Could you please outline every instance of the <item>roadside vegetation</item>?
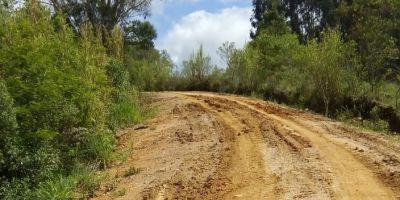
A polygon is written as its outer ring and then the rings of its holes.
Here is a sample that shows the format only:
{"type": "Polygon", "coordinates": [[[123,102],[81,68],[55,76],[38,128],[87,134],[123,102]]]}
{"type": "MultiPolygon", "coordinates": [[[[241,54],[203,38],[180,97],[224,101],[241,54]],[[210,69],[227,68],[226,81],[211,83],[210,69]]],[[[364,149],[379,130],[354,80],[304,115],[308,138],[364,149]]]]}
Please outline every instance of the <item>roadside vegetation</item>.
{"type": "Polygon", "coordinates": [[[101,179],[95,175],[94,171],[108,167],[116,157],[114,150],[116,144],[115,131],[144,120],[148,114],[140,105],[140,89],[161,89],[165,87],[165,77],[172,65],[168,55],[155,49],[153,43],[156,33],[152,25],[148,22],[138,21],[124,22],[132,13],[146,15],[150,1],[114,2],[121,5],[121,11],[108,10],[106,5],[93,5],[73,4],[60,0],[50,1],[51,5],[34,0],[30,0],[17,3],[13,1],[0,1],[0,160],[0,199],[69,199],[90,197],[101,179]],[[122,12],[119,19],[107,20],[111,16],[115,16],[113,12],[122,12]],[[92,16],[88,9],[93,9],[100,14],[92,16]]]}

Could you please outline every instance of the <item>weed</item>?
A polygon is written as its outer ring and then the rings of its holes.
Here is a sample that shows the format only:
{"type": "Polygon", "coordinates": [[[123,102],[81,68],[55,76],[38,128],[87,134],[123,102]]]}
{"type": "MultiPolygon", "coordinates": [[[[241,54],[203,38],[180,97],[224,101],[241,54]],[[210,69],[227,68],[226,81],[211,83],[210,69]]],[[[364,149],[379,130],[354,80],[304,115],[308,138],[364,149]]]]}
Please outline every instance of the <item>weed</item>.
{"type": "Polygon", "coordinates": [[[101,181],[103,178],[96,175],[94,170],[96,170],[94,166],[90,167],[80,164],[78,164],[75,168],[73,172],[73,177],[77,184],[77,189],[82,196],[84,198],[88,197],[92,197],[95,191],[99,186],[101,181]]]}
{"type": "Polygon", "coordinates": [[[370,130],[387,133],[389,132],[389,125],[386,121],[379,119],[376,109],[373,109],[371,112],[372,120],[367,120],[359,118],[356,118],[353,113],[349,110],[344,110],[339,113],[337,118],[341,121],[352,125],[355,126],[369,130],[370,130]]]}
{"type": "Polygon", "coordinates": [[[73,199],[73,192],[75,185],[75,181],[70,177],[66,177],[60,176],[58,177],[41,183],[38,188],[35,192],[34,197],[35,195],[35,199],[58,200],[66,200],[73,199]]]}
{"type": "Polygon", "coordinates": [[[116,140],[114,137],[113,133],[110,131],[101,131],[93,134],[89,134],[86,139],[86,143],[85,154],[96,161],[99,162],[101,168],[106,168],[108,164],[114,160],[114,151],[113,151],[116,144],[116,140]]]}
{"type": "Polygon", "coordinates": [[[126,189],[124,188],[122,189],[117,191],[115,195],[116,197],[120,197],[126,195],[126,189]]]}
{"type": "Polygon", "coordinates": [[[139,173],[141,170],[140,168],[131,167],[126,171],[125,172],[123,176],[125,177],[128,177],[139,173]]]}

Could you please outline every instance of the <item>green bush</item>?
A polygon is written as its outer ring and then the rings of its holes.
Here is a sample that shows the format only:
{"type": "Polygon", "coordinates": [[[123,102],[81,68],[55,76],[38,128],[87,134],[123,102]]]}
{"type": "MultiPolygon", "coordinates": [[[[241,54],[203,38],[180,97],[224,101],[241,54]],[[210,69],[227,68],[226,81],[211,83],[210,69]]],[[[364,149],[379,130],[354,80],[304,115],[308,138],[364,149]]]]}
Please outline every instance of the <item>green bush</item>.
{"type": "Polygon", "coordinates": [[[81,164],[77,164],[72,172],[72,176],[77,184],[77,188],[78,192],[82,195],[82,198],[92,197],[95,191],[99,186],[102,179],[102,177],[98,177],[93,170],[97,169],[93,166],[88,166],[81,164]]]}
{"type": "Polygon", "coordinates": [[[141,114],[138,108],[138,103],[134,101],[136,101],[135,94],[131,94],[135,91],[131,92],[127,91],[122,91],[120,95],[122,96],[119,102],[114,103],[112,107],[111,114],[110,124],[113,129],[124,127],[125,127],[131,124],[141,121],[141,114]]]}
{"type": "Polygon", "coordinates": [[[97,130],[106,130],[112,101],[111,94],[113,86],[106,71],[110,59],[97,34],[92,31],[92,27],[88,25],[81,27],[81,34],[78,38],[76,34],[60,16],[51,16],[50,11],[41,6],[37,1],[26,1],[24,5],[12,14],[0,20],[2,27],[0,35],[0,167],[0,199],[49,199],[54,194],[56,199],[62,199],[69,195],[70,187],[67,178],[53,178],[67,176],[73,167],[71,163],[78,159],[87,163],[93,160],[104,164],[112,160],[111,153],[115,143],[112,132],[102,131],[86,138],[86,134],[76,130],[86,130],[89,134],[97,130]],[[27,198],[34,193],[39,198],[27,198]],[[23,191],[37,191],[31,193],[23,191]],[[87,159],[82,154],[88,155],[87,159]]]}
{"type": "Polygon", "coordinates": [[[363,119],[353,114],[355,113],[349,109],[344,109],[338,112],[337,118],[341,121],[343,121],[353,125],[356,126],[370,130],[372,130],[386,133],[390,131],[388,122],[381,119],[380,120],[379,113],[379,109],[378,107],[374,107],[370,112],[370,119],[363,119]]]}
{"type": "Polygon", "coordinates": [[[2,182],[1,186],[0,187],[0,198],[4,200],[26,200],[35,199],[34,196],[34,191],[32,191],[31,186],[31,185],[28,179],[17,179],[7,182],[2,182]]]}
{"type": "Polygon", "coordinates": [[[132,62],[123,62],[124,57],[123,36],[120,28],[116,26],[111,35],[105,35],[99,30],[94,29],[91,24],[83,23],[78,31],[65,20],[65,16],[57,16],[38,1],[34,0],[19,4],[15,10],[7,9],[0,2],[0,76],[0,199],[70,199],[77,183],[84,196],[90,196],[99,181],[91,171],[96,169],[82,167],[76,169],[76,162],[105,168],[114,158],[114,150],[116,143],[113,131],[139,121],[143,118],[138,99],[139,95],[136,87],[132,85],[138,77],[143,75],[143,88],[156,89],[159,83],[165,89],[171,63],[166,54],[151,48],[140,52],[136,49],[139,54],[148,55],[140,58],[134,58],[132,62]],[[145,65],[135,68],[144,73],[130,74],[127,65],[139,65],[148,62],[149,69],[145,65]],[[82,175],[77,178],[75,170],[82,170],[82,175]]]}
{"type": "Polygon", "coordinates": [[[73,191],[75,187],[75,181],[73,178],[69,177],[65,177],[59,176],[59,177],[45,181],[45,182],[40,183],[38,187],[34,193],[34,199],[47,200],[69,200],[74,199],[73,195],[73,191]]]}
{"type": "Polygon", "coordinates": [[[109,121],[108,123],[110,128],[114,130],[118,128],[125,127],[129,125],[140,121],[140,116],[141,114],[139,108],[138,93],[134,87],[130,85],[129,78],[129,73],[122,62],[115,60],[113,60],[108,68],[108,73],[113,83],[114,87],[112,94],[113,102],[110,111],[109,121]]]}
{"type": "Polygon", "coordinates": [[[14,107],[13,106],[13,100],[9,93],[8,93],[7,89],[0,76],[0,134],[4,135],[2,134],[12,133],[16,131],[17,127],[16,112],[14,107]]]}
{"type": "Polygon", "coordinates": [[[114,151],[113,151],[116,144],[116,140],[113,133],[110,131],[102,130],[104,131],[99,131],[94,133],[88,134],[85,139],[83,146],[83,156],[87,159],[93,160],[97,164],[101,167],[103,168],[107,166],[110,162],[114,160],[114,151]]]}

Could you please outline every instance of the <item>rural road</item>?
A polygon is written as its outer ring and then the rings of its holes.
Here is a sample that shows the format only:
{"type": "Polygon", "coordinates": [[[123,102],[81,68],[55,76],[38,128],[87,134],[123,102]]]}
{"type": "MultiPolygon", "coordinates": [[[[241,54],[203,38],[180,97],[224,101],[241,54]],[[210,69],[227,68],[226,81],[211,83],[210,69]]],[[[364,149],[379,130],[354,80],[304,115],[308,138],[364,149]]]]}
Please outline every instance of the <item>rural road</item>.
{"type": "Polygon", "coordinates": [[[251,98],[203,92],[164,92],[160,93],[147,93],[150,105],[159,107],[159,112],[155,118],[147,122],[148,128],[138,130],[134,128],[123,130],[120,135],[118,151],[127,157],[102,173],[107,175],[107,180],[96,193],[94,199],[214,199],[319,199],[342,199],[361,200],[400,199],[400,143],[383,134],[366,132],[350,127],[322,116],[251,98]],[[139,169],[139,173],[126,173],[134,169],[139,169]]]}

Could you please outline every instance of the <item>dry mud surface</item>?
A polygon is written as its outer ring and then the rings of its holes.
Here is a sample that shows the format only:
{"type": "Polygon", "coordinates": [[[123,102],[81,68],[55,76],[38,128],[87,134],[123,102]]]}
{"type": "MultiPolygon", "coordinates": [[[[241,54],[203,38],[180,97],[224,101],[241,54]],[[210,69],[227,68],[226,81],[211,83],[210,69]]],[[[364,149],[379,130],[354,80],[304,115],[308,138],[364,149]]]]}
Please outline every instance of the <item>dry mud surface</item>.
{"type": "Polygon", "coordinates": [[[254,99],[229,95],[199,92],[166,92],[146,94],[151,104],[159,107],[160,111],[156,117],[147,122],[148,128],[138,130],[128,129],[121,132],[119,151],[127,153],[127,159],[116,164],[100,174],[106,175],[108,179],[96,193],[94,199],[154,199],[158,200],[175,199],[289,199],[340,199],[361,200],[400,199],[400,145],[381,134],[365,132],[308,112],[301,111],[254,99]],[[139,173],[129,173],[129,169],[138,169],[139,173]]]}

